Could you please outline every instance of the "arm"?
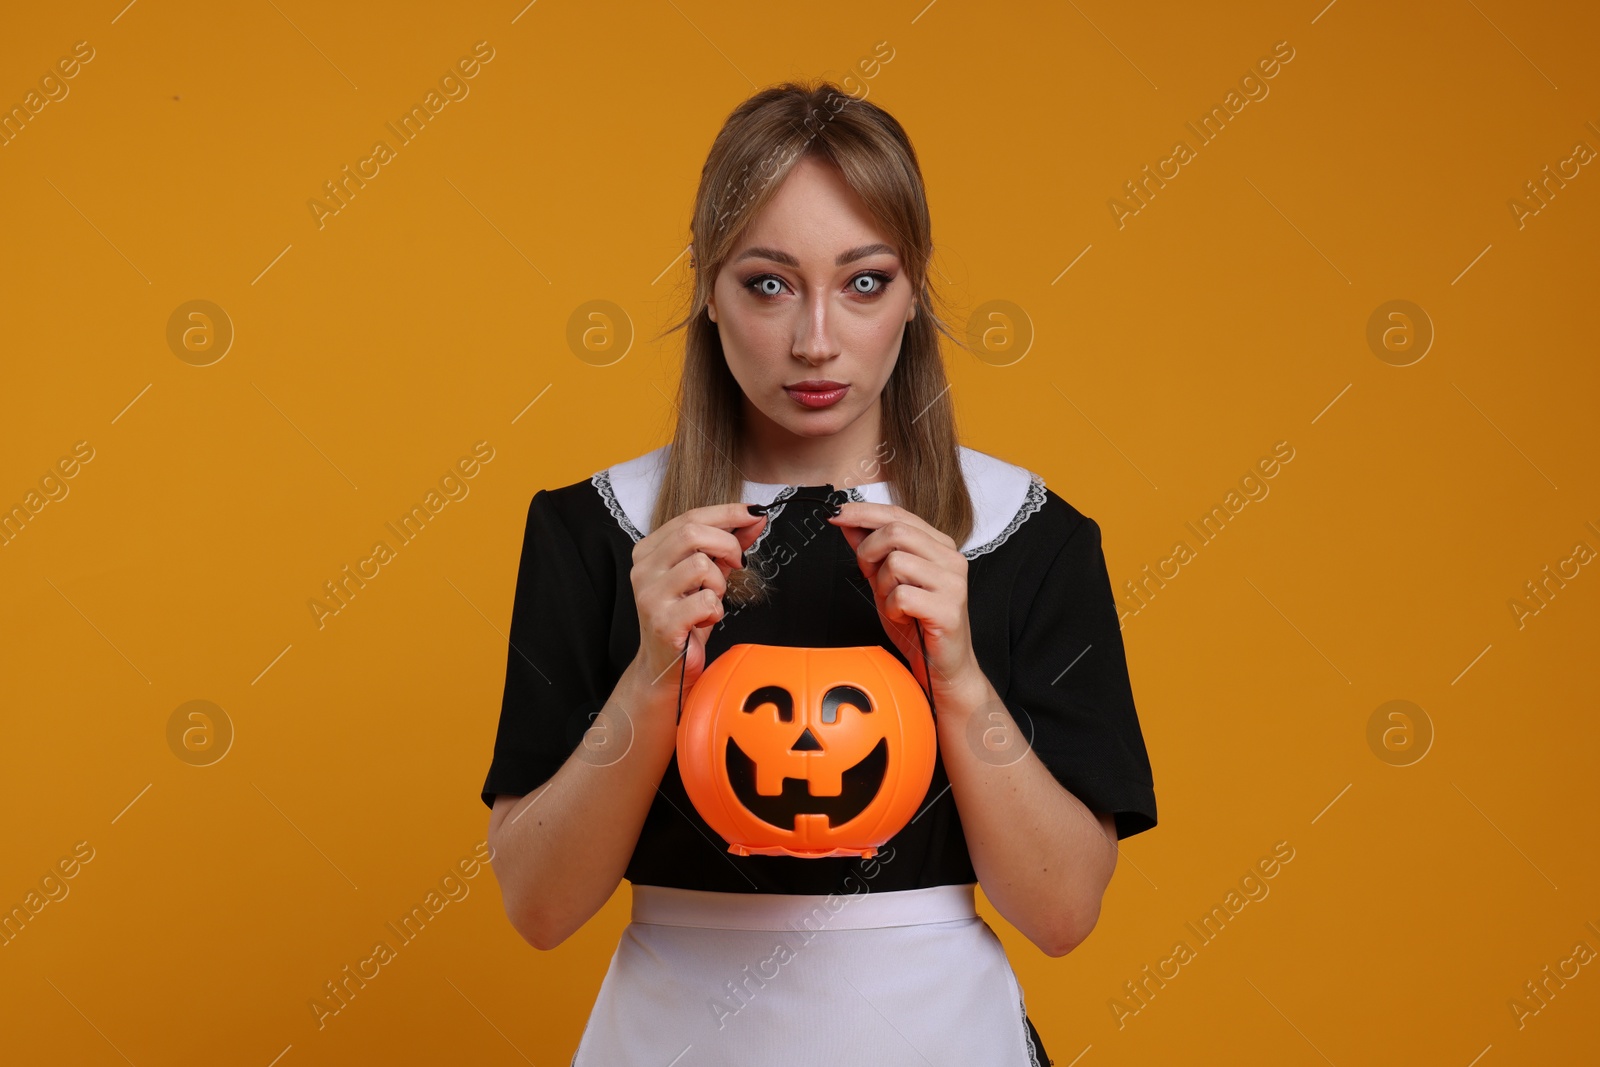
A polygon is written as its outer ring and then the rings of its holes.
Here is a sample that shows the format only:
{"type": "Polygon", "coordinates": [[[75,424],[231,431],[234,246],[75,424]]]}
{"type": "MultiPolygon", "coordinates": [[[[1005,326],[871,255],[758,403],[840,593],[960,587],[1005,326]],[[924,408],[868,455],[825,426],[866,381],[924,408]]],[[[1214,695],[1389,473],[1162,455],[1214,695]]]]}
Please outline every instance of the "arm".
{"type": "Polygon", "coordinates": [[[1092,812],[1056,780],[1031,747],[1006,767],[980,757],[973,739],[993,730],[1001,738],[1016,739],[1023,735],[997,693],[980,670],[970,691],[940,696],[937,706],[939,745],[973,864],[985,894],[1005,918],[1049,956],[1063,956],[1088,937],[1098,918],[1102,899],[1118,858],[1113,816],[1092,812]]]}
{"type": "Polygon", "coordinates": [[[1085,517],[1027,579],[1036,594],[1026,623],[1012,645],[1013,662],[1034,665],[1055,660],[1087,631],[1086,647],[1103,647],[1060,688],[1040,681],[1037,670],[1012,681],[1003,700],[978,662],[972,643],[967,601],[967,562],[950,537],[900,507],[851,501],[831,520],[843,526],[877,600],[884,627],[934,697],[940,750],[976,873],[998,911],[1046,953],[1057,957],[1070,951],[1093,930],[1117,856],[1117,828],[1111,812],[1152,810],[1142,745],[1128,687],[1125,662],[1096,525],[1085,517]],[[1012,705],[1040,710],[1028,739],[1010,714],[1012,705]],[[1095,804],[1092,808],[1060,783],[1070,780],[1095,804]]]}
{"type": "Polygon", "coordinates": [[[636,660],[623,674],[584,740],[550,780],[526,796],[498,795],[491,810],[488,835],[492,864],[512,926],[534,947],[547,950],[559,945],[602,907],[619,885],[675,745],[676,670],[653,685],[636,660]],[[612,762],[586,756],[602,744],[619,740],[628,747],[625,756],[612,762]]]}
{"type": "MultiPolygon", "coordinates": [[[[558,946],[603,906],[623,878],[675,746],[680,676],[686,693],[705,668],[708,631],[725,616],[726,572],[740,565],[742,553],[765,520],[751,514],[741,502],[693,509],[677,516],[635,544],[630,579],[639,620],[640,646],[577,745],[540,787],[520,796],[495,790],[488,835],[493,866],[510,923],[535,947],[546,950],[558,946]]],[[[526,592],[519,576],[518,601],[524,613],[512,620],[512,652],[521,637],[536,641],[556,656],[583,659],[599,634],[550,627],[549,600],[572,595],[547,578],[558,567],[581,567],[572,555],[552,555],[569,543],[554,524],[533,525],[542,516],[531,507],[524,567],[529,578],[526,592]],[[541,620],[541,629],[521,632],[516,619],[541,620]]],[[[525,725],[538,724],[541,744],[507,744],[504,760],[548,759],[558,743],[551,736],[579,695],[604,693],[603,680],[562,686],[563,698],[552,698],[522,674],[507,674],[518,686],[509,689],[502,716],[524,716],[525,725]]],[[[507,773],[501,781],[515,781],[521,775],[507,773]]],[[[520,670],[514,655],[507,670],[520,670]]]]}

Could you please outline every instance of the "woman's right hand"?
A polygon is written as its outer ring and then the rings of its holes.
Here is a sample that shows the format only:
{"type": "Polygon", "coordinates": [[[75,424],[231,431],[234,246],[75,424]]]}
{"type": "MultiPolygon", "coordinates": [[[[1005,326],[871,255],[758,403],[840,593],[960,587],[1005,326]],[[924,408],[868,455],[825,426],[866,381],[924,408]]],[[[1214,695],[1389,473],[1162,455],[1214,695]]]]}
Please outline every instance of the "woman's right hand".
{"type": "Polygon", "coordinates": [[[710,630],[726,613],[721,600],[727,591],[727,574],[743,565],[743,552],[759,534],[767,519],[750,513],[746,503],[737,502],[690,509],[671,519],[634,544],[630,577],[639,618],[640,644],[634,662],[649,684],[682,670],[682,682],[685,692],[697,680],[705,664],[705,643],[710,630]],[[690,643],[681,668],[677,663],[687,635],[690,643]]]}

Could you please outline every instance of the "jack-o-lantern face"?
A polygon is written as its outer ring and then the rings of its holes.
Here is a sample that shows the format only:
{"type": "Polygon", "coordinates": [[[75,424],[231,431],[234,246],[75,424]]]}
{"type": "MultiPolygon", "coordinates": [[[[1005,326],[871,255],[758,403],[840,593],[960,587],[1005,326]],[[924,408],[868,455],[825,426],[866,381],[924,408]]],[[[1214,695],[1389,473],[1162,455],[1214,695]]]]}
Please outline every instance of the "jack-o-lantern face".
{"type": "Polygon", "coordinates": [[[925,696],[905,667],[882,647],[817,648],[742,644],[733,646],[708,667],[686,698],[678,730],[677,759],[686,790],[696,808],[735,853],[798,856],[871,855],[907,822],[928,789],[936,756],[936,734],[925,696]]]}

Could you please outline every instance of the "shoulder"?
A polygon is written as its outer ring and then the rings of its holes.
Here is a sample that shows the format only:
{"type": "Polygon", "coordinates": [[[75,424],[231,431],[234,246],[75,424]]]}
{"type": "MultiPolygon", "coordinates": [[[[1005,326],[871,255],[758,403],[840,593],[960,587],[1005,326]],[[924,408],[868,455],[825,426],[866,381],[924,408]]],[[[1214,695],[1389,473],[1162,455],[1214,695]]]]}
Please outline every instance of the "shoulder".
{"type": "Polygon", "coordinates": [[[1081,541],[1087,532],[1098,542],[1098,526],[1049,486],[1038,472],[990,454],[962,446],[961,459],[968,489],[974,504],[975,518],[973,531],[961,550],[971,560],[1005,548],[1007,555],[1051,559],[1075,534],[1081,541]]]}
{"type": "Polygon", "coordinates": [[[580,565],[595,590],[607,597],[614,590],[618,572],[626,576],[632,541],[621,532],[589,477],[566,485],[536,489],[528,503],[522,546],[522,563],[575,575],[580,565]]]}
{"type": "Polygon", "coordinates": [[[576,485],[585,487],[588,493],[596,498],[614,523],[633,541],[641,540],[652,528],[650,520],[664,473],[670,445],[663,445],[637,457],[617,463],[596,472],[590,478],[576,485]]]}
{"type": "MultiPolygon", "coordinates": [[[[638,509],[641,502],[635,480],[623,475],[617,479],[629,504],[624,507],[613,488],[612,473],[626,470],[635,460],[600,470],[589,476],[565,485],[537,489],[527,506],[529,523],[559,521],[575,539],[581,542],[603,540],[607,533],[623,533],[627,542],[638,540],[643,536],[632,523],[632,516],[649,513],[638,509]]],[[[648,501],[653,504],[653,490],[648,501]]]]}
{"type": "Polygon", "coordinates": [[[962,447],[962,460],[976,513],[974,530],[962,550],[969,560],[992,559],[1011,575],[1017,588],[1037,588],[1053,570],[1081,571],[1102,556],[1100,525],[1051,488],[1037,472],[990,455],[962,447]]]}
{"type": "Polygon", "coordinates": [[[970,559],[993,552],[1010,542],[1031,522],[1030,534],[1037,533],[1043,520],[1037,521],[1051,496],[1042,476],[1028,468],[963,445],[960,449],[961,466],[974,510],[973,530],[960,550],[970,559]]]}

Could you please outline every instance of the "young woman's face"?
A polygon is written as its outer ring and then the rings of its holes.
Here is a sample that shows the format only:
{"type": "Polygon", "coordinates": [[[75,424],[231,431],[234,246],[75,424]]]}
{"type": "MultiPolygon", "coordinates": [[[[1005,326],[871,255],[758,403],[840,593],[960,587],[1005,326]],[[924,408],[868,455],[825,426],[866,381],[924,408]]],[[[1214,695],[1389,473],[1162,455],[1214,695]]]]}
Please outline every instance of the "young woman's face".
{"type": "Polygon", "coordinates": [[[898,358],[906,323],[914,316],[913,291],[891,242],[833,166],[807,156],[790,171],[772,199],[752,221],[714,283],[708,313],[717,324],[727,364],[745,394],[747,415],[804,438],[837,434],[872,412],[870,433],[876,433],[879,396],[898,358]]]}

